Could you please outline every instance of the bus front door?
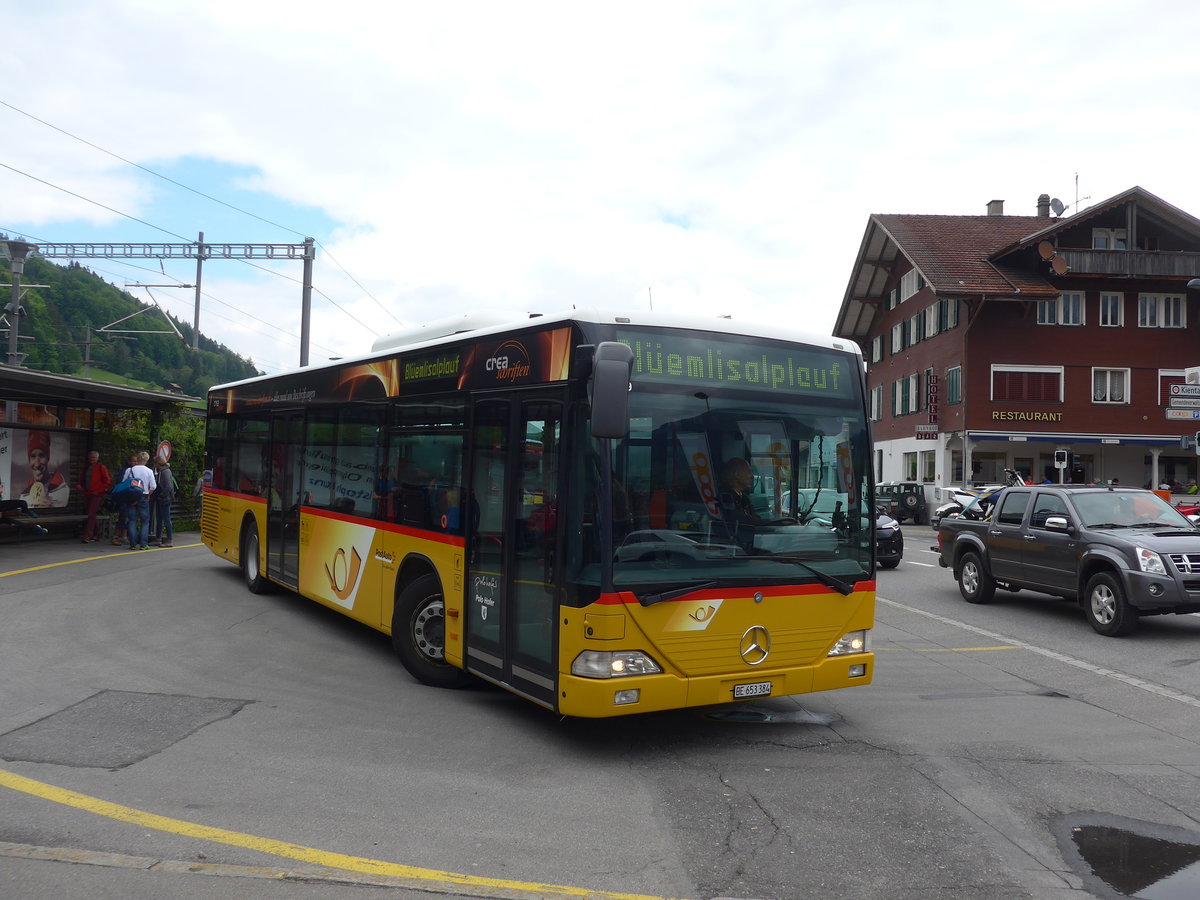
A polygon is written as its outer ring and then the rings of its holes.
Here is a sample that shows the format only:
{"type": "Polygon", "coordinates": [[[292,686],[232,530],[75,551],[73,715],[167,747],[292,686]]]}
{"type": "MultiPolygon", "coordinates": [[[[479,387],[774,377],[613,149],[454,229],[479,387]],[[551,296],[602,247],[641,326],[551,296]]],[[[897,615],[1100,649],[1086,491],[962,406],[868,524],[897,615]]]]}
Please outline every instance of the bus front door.
{"type": "Polygon", "coordinates": [[[466,590],[466,665],[469,670],[551,708],[555,708],[557,595],[551,582],[555,547],[558,478],[564,404],[542,394],[519,399],[480,399],[475,406],[470,468],[472,513],[469,517],[467,581],[466,590]]]}
{"type": "Polygon", "coordinates": [[[273,417],[271,432],[271,453],[267,518],[267,572],[272,579],[295,589],[298,584],[298,569],[301,467],[303,448],[303,416],[300,412],[273,417]]]}

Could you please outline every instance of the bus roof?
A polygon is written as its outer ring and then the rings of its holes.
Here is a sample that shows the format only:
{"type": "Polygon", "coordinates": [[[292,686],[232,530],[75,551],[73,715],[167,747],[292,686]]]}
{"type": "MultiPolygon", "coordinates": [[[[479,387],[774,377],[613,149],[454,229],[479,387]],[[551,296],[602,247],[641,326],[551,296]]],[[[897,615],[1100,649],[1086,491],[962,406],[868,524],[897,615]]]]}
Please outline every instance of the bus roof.
{"type": "MultiPolygon", "coordinates": [[[[528,328],[539,328],[556,324],[583,323],[603,325],[626,325],[686,329],[790,341],[852,353],[861,357],[861,351],[855,341],[782,327],[778,324],[722,317],[648,311],[622,311],[593,308],[565,310],[550,314],[529,314],[488,312],[455,316],[383,336],[374,342],[370,352],[357,357],[349,357],[305,366],[305,370],[336,368],[390,356],[403,352],[446,344],[472,337],[483,337],[528,328]]],[[[211,387],[210,391],[266,380],[301,371],[300,367],[275,375],[264,375],[211,387]]]]}

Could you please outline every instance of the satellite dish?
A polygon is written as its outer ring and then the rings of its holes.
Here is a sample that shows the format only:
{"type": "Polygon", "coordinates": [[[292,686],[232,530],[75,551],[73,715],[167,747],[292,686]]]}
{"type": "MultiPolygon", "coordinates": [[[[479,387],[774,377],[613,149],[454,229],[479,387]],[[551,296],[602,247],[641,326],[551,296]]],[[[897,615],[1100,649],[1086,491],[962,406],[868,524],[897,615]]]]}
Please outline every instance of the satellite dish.
{"type": "Polygon", "coordinates": [[[1039,256],[1044,260],[1048,261],[1054,258],[1056,254],[1053,244],[1049,241],[1043,241],[1038,244],[1037,249],[1039,256]]]}
{"type": "Polygon", "coordinates": [[[1066,208],[1066,207],[1059,198],[1052,198],[1050,202],[1050,207],[1056,216],[1061,216],[1066,208]]]}
{"type": "Polygon", "coordinates": [[[1061,257],[1055,257],[1051,263],[1051,268],[1056,275],[1062,276],[1066,275],[1069,270],[1069,266],[1065,260],[1061,257]]]}

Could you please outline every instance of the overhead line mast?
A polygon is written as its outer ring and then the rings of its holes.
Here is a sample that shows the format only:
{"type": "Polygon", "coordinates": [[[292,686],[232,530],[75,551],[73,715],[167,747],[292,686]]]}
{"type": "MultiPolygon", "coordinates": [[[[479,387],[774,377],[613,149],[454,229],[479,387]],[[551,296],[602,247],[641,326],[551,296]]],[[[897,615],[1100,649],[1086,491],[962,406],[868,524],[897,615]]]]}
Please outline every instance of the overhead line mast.
{"type": "Polygon", "coordinates": [[[130,242],[89,242],[41,243],[37,245],[37,253],[44,258],[82,259],[87,258],[126,259],[196,259],[197,266],[195,285],[194,327],[192,349],[198,349],[200,305],[203,261],[207,259],[230,259],[303,260],[300,366],[307,366],[309,357],[312,280],[312,267],[315,256],[314,238],[305,238],[303,243],[206,243],[202,231],[194,243],[130,242]]]}

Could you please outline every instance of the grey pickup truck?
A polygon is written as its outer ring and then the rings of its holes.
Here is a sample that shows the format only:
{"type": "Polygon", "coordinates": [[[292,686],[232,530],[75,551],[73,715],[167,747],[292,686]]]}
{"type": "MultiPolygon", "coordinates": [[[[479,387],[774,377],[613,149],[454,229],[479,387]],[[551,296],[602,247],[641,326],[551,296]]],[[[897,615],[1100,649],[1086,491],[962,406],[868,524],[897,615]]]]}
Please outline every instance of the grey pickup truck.
{"type": "Polygon", "coordinates": [[[1200,529],[1152,492],[1138,489],[1081,485],[1031,485],[1006,488],[989,520],[947,518],[938,523],[939,564],[952,569],[963,597],[970,603],[989,603],[997,587],[1013,591],[1027,589],[1079,602],[1090,625],[1103,636],[1129,635],[1136,627],[1140,616],[1200,612],[1200,529]]]}

